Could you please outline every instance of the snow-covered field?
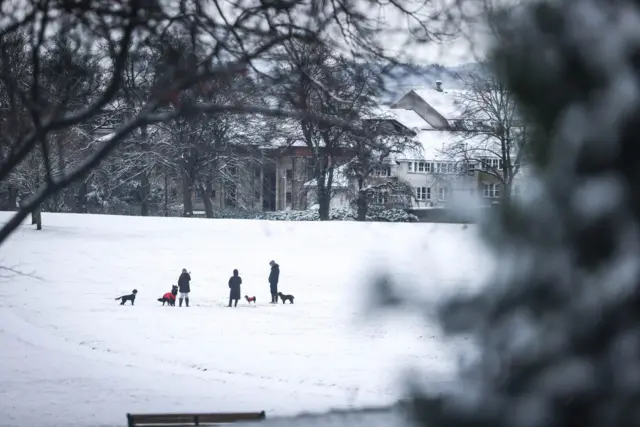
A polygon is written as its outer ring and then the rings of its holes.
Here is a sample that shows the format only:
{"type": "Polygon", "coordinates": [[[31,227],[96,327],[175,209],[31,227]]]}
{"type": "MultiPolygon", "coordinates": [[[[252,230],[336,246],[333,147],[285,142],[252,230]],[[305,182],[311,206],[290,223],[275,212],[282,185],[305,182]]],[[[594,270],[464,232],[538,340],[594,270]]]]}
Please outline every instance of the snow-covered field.
{"type": "MultiPolygon", "coordinates": [[[[29,275],[12,275],[3,271],[0,286],[0,425],[124,425],[126,412],[179,411],[266,410],[269,417],[338,407],[384,404],[396,400],[402,391],[399,375],[407,365],[424,368],[422,378],[440,386],[450,384],[461,345],[443,341],[437,329],[414,315],[394,313],[365,315],[371,273],[389,266],[408,294],[435,300],[476,283],[491,268],[486,251],[477,241],[474,226],[466,229],[459,225],[353,223],[349,222],[307,223],[44,214],[44,230],[38,231],[25,223],[0,249],[0,264],[29,275]],[[191,308],[163,307],[156,300],[175,283],[182,267],[192,271],[191,308]],[[270,305],[267,278],[271,258],[281,265],[280,291],[296,295],[295,305],[270,305]],[[227,282],[233,268],[238,268],[243,279],[242,294],[258,296],[256,308],[241,300],[237,308],[225,308],[228,292],[227,282]],[[121,306],[113,299],[135,288],[139,291],[135,306],[121,306]]],[[[9,213],[0,213],[0,223],[9,219],[9,213]]]]}

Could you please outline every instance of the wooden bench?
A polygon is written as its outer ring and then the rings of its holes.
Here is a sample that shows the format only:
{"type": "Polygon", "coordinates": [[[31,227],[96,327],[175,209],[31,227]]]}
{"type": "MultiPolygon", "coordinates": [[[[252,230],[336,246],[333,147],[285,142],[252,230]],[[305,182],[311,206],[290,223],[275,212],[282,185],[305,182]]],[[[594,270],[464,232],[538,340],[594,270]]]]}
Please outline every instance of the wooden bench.
{"type": "Polygon", "coordinates": [[[231,423],[241,421],[260,421],[266,419],[265,411],[251,413],[203,413],[181,414],[127,414],[128,427],[140,426],[168,427],[189,426],[208,426],[231,423]]]}

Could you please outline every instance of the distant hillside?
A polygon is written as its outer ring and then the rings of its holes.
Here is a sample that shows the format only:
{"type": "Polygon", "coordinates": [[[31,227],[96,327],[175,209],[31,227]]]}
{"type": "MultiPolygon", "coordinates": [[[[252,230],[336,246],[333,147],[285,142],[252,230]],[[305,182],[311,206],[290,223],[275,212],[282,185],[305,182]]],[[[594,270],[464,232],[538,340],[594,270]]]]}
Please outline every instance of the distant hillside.
{"type": "MultiPolygon", "coordinates": [[[[479,63],[472,62],[453,67],[447,67],[439,64],[423,65],[414,65],[410,67],[395,68],[388,72],[384,80],[386,90],[380,102],[387,103],[393,103],[410,90],[415,88],[434,87],[437,80],[442,81],[444,88],[461,88],[462,84],[458,76],[459,74],[474,71],[478,72],[481,68],[479,63]]],[[[274,62],[268,61],[261,61],[253,64],[266,72],[274,62]]],[[[374,69],[382,67],[377,64],[368,64],[374,69]]]]}
{"type": "Polygon", "coordinates": [[[385,81],[386,93],[384,97],[384,102],[394,102],[407,92],[412,89],[420,87],[435,87],[438,80],[442,81],[443,87],[457,89],[462,88],[462,84],[458,76],[462,73],[478,71],[480,68],[478,63],[468,63],[454,67],[447,67],[437,64],[423,66],[419,65],[413,66],[411,70],[399,69],[391,71],[385,81]]]}

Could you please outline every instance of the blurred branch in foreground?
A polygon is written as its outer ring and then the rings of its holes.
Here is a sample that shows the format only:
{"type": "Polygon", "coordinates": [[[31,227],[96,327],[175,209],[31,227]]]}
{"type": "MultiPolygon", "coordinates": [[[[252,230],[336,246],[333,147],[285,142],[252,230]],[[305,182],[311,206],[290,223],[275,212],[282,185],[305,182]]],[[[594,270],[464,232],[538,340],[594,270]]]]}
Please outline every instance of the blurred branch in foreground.
{"type": "Polygon", "coordinates": [[[441,307],[442,326],[449,335],[472,336],[482,352],[479,358],[463,372],[464,390],[438,399],[419,387],[414,400],[415,415],[423,426],[445,426],[506,427],[633,426],[640,425],[640,241],[639,154],[637,136],[640,132],[640,67],[635,59],[640,48],[636,22],[640,22],[639,2],[571,1],[560,2],[535,1],[501,15],[505,20],[495,23],[501,34],[491,61],[512,92],[530,132],[530,152],[539,187],[535,199],[502,205],[499,215],[484,233],[498,257],[499,268],[484,289],[474,296],[458,297],[441,307]]]}

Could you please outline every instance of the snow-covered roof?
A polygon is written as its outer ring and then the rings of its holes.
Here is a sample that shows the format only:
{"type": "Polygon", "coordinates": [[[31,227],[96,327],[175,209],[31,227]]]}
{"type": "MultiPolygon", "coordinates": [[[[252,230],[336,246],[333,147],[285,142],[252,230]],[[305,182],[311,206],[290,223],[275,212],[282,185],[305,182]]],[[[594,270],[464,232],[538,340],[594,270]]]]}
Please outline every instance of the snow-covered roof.
{"type": "Polygon", "coordinates": [[[419,143],[419,147],[416,149],[410,149],[401,154],[396,157],[396,161],[411,160],[444,160],[445,156],[443,152],[449,144],[455,141],[455,136],[451,131],[425,130],[417,133],[415,138],[419,143]]]}
{"type": "Polygon", "coordinates": [[[418,114],[415,111],[397,108],[392,108],[385,106],[381,106],[378,110],[381,118],[389,118],[397,121],[407,128],[417,132],[421,130],[430,129],[434,128],[418,114]]]}
{"type": "Polygon", "coordinates": [[[472,156],[480,157],[495,157],[489,150],[488,143],[485,137],[481,135],[477,136],[469,136],[463,137],[459,134],[451,131],[433,130],[425,130],[418,133],[415,138],[419,143],[419,149],[410,149],[401,154],[396,156],[394,160],[399,161],[416,160],[439,161],[449,160],[456,155],[447,149],[453,144],[457,142],[464,142],[469,145],[465,152],[472,156]]]}
{"type": "Polygon", "coordinates": [[[421,89],[414,89],[414,92],[421,98],[430,105],[447,120],[451,120],[459,118],[461,114],[461,109],[458,97],[464,92],[461,90],[445,90],[441,92],[435,89],[425,88],[421,89]]]}

